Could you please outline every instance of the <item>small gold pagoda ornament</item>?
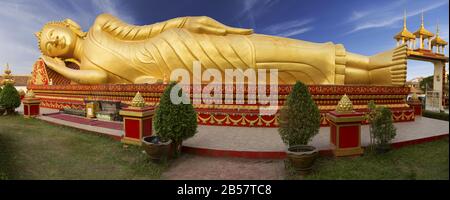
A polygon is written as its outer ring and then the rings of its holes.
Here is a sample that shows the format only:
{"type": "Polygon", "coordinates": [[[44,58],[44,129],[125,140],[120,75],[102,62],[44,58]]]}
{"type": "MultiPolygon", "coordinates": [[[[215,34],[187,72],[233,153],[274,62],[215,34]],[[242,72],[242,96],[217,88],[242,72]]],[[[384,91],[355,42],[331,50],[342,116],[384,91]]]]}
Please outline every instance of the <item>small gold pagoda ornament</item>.
{"type": "Polygon", "coordinates": [[[35,98],[35,94],[31,88],[30,91],[29,89],[25,95],[25,98],[30,99],[35,98]]]}
{"type": "Polygon", "coordinates": [[[417,93],[414,92],[412,95],[411,99],[413,100],[411,101],[419,101],[419,99],[417,93]]]}
{"type": "Polygon", "coordinates": [[[11,71],[9,67],[9,65],[7,62],[6,66],[6,70],[5,68],[3,78],[2,85],[10,84],[14,85],[15,83],[13,76],[11,75],[11,71]]]}
{"type": "Polygon", "coordinates": [[[336,108],[336,112],[341,113],[345,113],[352,112],[353,110],[353,106],[351,101],[347,95],[345,93],[344,95],[339,102],[336,108]]]}
{"type": "Polygon", "coordinates": [[[141,92],[137,92],[135,96],[132,100],[131,106],[133,107],[137,107],[140,108],[145,107],[145,101],[141,94],[139,93],[141,92]]]}

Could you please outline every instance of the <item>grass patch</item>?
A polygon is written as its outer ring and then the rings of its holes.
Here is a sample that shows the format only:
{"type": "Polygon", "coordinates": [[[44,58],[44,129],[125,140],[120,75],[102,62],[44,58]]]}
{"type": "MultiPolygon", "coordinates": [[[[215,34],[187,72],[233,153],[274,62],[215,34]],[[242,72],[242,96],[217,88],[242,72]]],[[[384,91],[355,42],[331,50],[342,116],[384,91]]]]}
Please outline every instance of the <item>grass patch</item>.
{"type": "Polygon", "coordinates": [[[297,175],[290,166],[287,170],[287,179],[340,180],[359,180],[363,179],[376,180],[413,180],[418,179],[423,180],[449,179],[449,143],[448,138],[432,142],[421,144],[411,146],[393,150],[385,154],[367,153],[360,157],[335,158],[331,157],[321,157],[316,161],[313,172],[306,176],[297,175]]]}
{"type": "Polygon", "coordinates": [[[77,129],[55,125],[51,125],[43,121],[35,119],[25,119],[21,116],[2,116],[0,119],[0,179],[159,179],[163,170],[167,168],[168,163],[155,164],[151,162],[141,148],[133,146],[126,148],[119,142],[107,137],[88,133],[77,129]]]}

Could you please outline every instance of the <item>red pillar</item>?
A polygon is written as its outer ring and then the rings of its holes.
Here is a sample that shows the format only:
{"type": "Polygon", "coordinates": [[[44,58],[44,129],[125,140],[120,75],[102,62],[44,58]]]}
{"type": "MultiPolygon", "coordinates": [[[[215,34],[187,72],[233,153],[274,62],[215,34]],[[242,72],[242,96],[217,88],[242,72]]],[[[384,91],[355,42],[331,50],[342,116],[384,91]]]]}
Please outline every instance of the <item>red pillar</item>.
{"type": "Polygon", "coordinates": [[[129,106],[131,107],[121,109],[120,114],[123,118],[124,130],[124,135],[121,141],[127,144],[138,145],[142,145],[141,140],[143,137],[152,135],[152,118],[154,114],[154,107],[133,107],[129,106]]]}
{"type": "Polygon", "coordinates": [[[412,101],[408,101],[407,103],[414,111],[414,115],[417,116],[421,116],[422,114],[422,102],[421,104],[420,100],[410,100],[412,101]]]}
{"type": "Polygon", "coordinates": [[[33,97],[29,98],[30,97],[25,97],[22,101],[23,104],[24,116],[26,118],[38,116],[40,113],[40,99],[38,98],[33,97]]]}
{"type": "Polygon", "coordinates": [[[359,155],[363,154],[363,150],[361,146],[361,124],[365,119],[363,113],[355,112],[341,113],[334,111],[330,111],[332,112],[327,113],[327,119],[330,125],[330,142],[333,149],[333,154],[336,156],[350,156],[359,155]]]}

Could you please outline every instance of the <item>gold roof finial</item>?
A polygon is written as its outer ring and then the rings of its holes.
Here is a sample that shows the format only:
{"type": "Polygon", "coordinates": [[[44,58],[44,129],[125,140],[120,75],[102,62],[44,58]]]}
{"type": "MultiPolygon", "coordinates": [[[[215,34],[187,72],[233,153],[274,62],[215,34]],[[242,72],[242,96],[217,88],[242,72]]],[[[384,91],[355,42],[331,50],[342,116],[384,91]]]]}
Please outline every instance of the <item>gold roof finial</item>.
{"type": "Polygon", "coordinates": [[[436,25],[436,35],[438,38],[439,34],[439,30],[440,32],[439,25],[439,21],[436,25]]]}
{"type": "Polygon", "coordinates": [[[353,106],[351,101],[347,95],[345,93],[342,98],[340,100],[336,108],[336,112],[343,113],[352,112],[353,110],[353,106]]]}
{"type": "Polygon", "coordinates": [[[143,97],[142,96],[139,91],[138,91],[135,96],[132,100],[131,106],[134,107],[145,107],[145,101],[143,97]]]}
{"type": "Polygon", "coordinates": [[[404,11],[404,15],[403,19],[404,18],[403,20],[404,24],[403,22],[403,27],[406,28],[406,8],[404,11]]]}
{"type": "Polygon", "coordinates": [[[434,36],[434,34],[426,29],[424,26],[424,13],[422,10],[421,19],[421,25],[419,29],[415,32],[414,33],[414,34],[418,39],[422,34],[423,38],[429,38],[434,36]]]}
{"type": "Polygon", "coordinates": [[[436,46],[439,45],[444,46],[448,44],[446,41],[439,36],[439,31],[440,33],[439,27],[439,23],[437,23],[436,28],[436,35],[431,41],[432,46],[436,46]]]}
{"type": "Polygon", "coordinates": [[[27,91],[25,95],[25,98],[35,98],[35,94],[32,89],[31,89],[27,91]]]}
{"type": "Polygon", "coordinates": [[[424,12],[422,9],[421,14],[421,25],[423,28],[424,24],[424,12]]]}
{"type": "Polygon", "coordinates": [[[15,82],[13,76],[11,75],[11,71],[8,63],[6,63],[6,69],[4,71],[3,77],[3,81],[0,83],[4,85],[5,84],[14,84],[15,82]]]}
{"type": "Polygon", "coordinates": [[[406,18],[407,18],[406,14],[406,10],[404,10],[403,29],[399,33],[394,36],[394,39],[398,40],[398,41],[403,39],[403,38],[407,40],[414,39],[416,38],[413,33],[412,33],[407,29],[406,22],[406,18]]]}
{"type": "Polygon", "coordinates": [[[414,101],[418,101],[419,100],[418,96],[416,92],[413,92],[411,99],[414,101]]]}

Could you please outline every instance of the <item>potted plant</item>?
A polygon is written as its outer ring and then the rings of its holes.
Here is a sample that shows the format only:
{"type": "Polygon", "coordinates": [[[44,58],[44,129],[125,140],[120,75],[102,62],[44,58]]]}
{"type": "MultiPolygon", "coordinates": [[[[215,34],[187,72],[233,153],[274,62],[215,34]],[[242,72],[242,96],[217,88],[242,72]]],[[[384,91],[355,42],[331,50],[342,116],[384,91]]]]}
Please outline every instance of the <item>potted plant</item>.
{"type": "Polygon", "coordinates": [[[320,126],[320,113],[310,94],[307,86],[300,82],[297,82],[293,87],[291,92],[288,96],[284,106],[280,111],[280,126],[278,130],[283,142],[288,146],[287,151],[288,159],[296,170],[302,173],[308,173],[312,168],[314,162],[318,156],[318,150],[313,146],[307,145],[316,134],[318,134],[320,126]]]}
{"type": "Polygon", "coordinates": [[[1,104],[0,106],[0,116],[4,115],[4,114],[6,110],[1,104]]]}
{"type": "Polygon", "coordinates": [[[21,102],[19,93],[13,85],[9,83],[6,83],[4,87],[0,94],[0,105],[2,105],[6,110],[6,112],[8,115],[15,114],[15,109],[20,106],[21,102]]]}
{"type": "Polygon", "coordinates": [[[161,96],[159,106],[157,107],[154,122],[155,131],[158,136],[164,139],[168,139],[172,140],[170,154],[176,157],[181,153],[182,141],[190,137],[194,136],[197,131],[197,114],[193,106],[190,102],[187,96],[186,96],[181,92],[181,88],[175,83],[177,82],[173,82],[168,85],[164,91],[163,95],[161,96]],[[174,104],[171,99],[171,91],[173,90],[178,91],[178,97],[182,99],[181,103],[174,104]]]}
{"type": "Polygon", "coordinates": [[[165,139],[160,137],[160,136],[154,135],[156,136],[147,136],[142,138],[142,142],[144,149],[151,159],[155,161],[160,161],[167,158],[169,151],[170,145],[172,141],[169,139],[165,139]]]}
{"type": "Polygon", "coordinates": [[[385,107],[380,107],[378,112],[379,112],[373,120],[372,125],[373,136],[374,136],[376,144],[376,151],[379,153],[384,153],[390,150],[391,146],[390,145],[391,140],[395,138],[396,134],[396,129],[393,124],[392,115],[392,113],[389,108],[385,107]]]}

